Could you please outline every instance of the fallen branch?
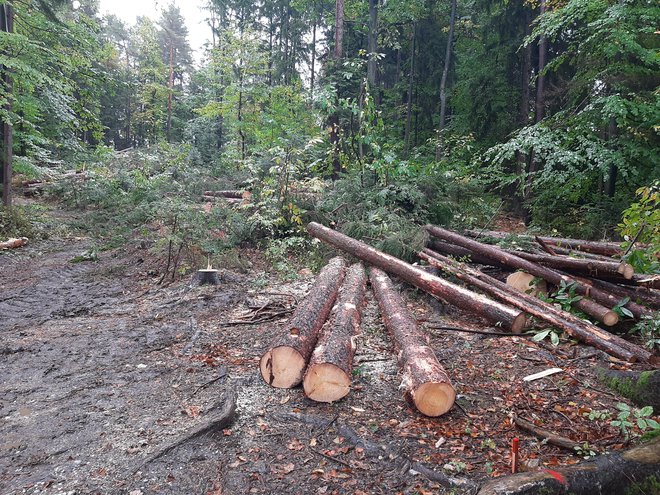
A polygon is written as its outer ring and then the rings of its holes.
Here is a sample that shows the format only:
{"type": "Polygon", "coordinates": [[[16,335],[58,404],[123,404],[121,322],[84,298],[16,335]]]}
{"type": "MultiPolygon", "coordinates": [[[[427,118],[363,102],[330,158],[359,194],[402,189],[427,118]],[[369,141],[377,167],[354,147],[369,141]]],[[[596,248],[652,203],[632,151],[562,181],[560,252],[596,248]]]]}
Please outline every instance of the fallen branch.
{"type": "Polygon", "coordinates": [[[533,423],[520,417],[515,417],[514,420],[516,426],[544,440],[548,443],[565,449],[575,453],[582,447],[582,444],[556,434],[550,431],[537,426],[533,423]]]}

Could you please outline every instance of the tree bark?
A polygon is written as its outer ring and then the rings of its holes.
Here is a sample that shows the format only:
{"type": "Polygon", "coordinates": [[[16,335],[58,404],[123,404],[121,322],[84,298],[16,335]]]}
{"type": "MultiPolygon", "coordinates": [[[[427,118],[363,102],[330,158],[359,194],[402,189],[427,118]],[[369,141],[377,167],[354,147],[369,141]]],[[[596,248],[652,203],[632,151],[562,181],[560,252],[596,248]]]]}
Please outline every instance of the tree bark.
{"type": "Polygon", "coordinates": [[[416,22],[413,22],[413,27],[411,36],[410,65],[410,69],[408,89],[406,112],[406,119],[404,139],[405,155],[408,156],[410,148],[411,133],[412,115],[413,90],[414,84],[415,59],[416,39],[416,22]]]}
{"type": "Polygon", "coordinates": [[[330,318],[322,330],[303,380],[303,388],[307,397],[318,402],[334,402],[346,396],[350,390],[353,358],[356,350],[356,339],[360,332],[360,323],[366,289],[366,274],[363,265],[357,262],[348,269],[330,318]]]}
{"type": "Polygon", "coordinates": [[[169,69],[168,92],[167,117],[166,130],[166,138],[168,142],[171,142],[172,107],[174,79],[174,41],[170,39],[169,56],[169,69]]]}
{"type": "Polygon", "coordinates": [[[526,318],[523,312],[509,308],[482,295],[478,294],[434,276],[395,257],[379,251],[368,245],[312,221],[307,227],[308,232],[313,236],[322,240],[360,259],[399,277],[405,281],[421,289],[454,305],[480,315],[494,324],[510,330],[515,333],[520,333],[525,326],[526,318]]]}
{"type": "MultiPolygon", "coordinates": [[[[635,312],[632,308],[640,303],[646,305],[654,309],[660,309],[660,293],[656,289],[645,287],[623,286],[607,281],[581,278],[579,280],[586,285],[594,286],[604,291],[611,293],[619,299],[623,299],[628,297],[636,304],[627,306],[631,311],[635,312]]],[[[638,318],[641,318],[643,312],[638,315],[634,315],[638,318]]]]}
{"type": "Polygon", "coordinates": [[[569,271],[576,271],[588,275],[589,277],[598,278],[605,275],[612,277],[622,277],[629,280],[633,278],[634,273],[634,269],[630,264],[623,262],[608,262],[590,259],[581,259],[563,256],[555,256],[507,251],[511,254],[517,255],[521,258],[553,268],[569,271]]]}
{"type": "Polygon", "coordinates": [[[451,6],[449,32],[445,52],[445,57],[443,71],[440,86],[440,120],[438,130],[438,144],[436,148],[436,160],[440,159],[442,153],[442,149],[440,141],[446,122],[446,100],[447,102],[446,91],[447,81],[452,53],[452,49],[454,41],[454,34],[457,4],[457,0],[451,0],[451,6]]]}
{"type": "Polygon", "coordinates": [[[526,294],[521,293],[494,278],[467,266],[431,252],[424,250],[419,256],[431,264],[451,273],[468,283],[501,300],[547,322],[579,340],[604,351],[618,358],[628,361],[634,361],[638,360],[649,361],[653,358],[651,353],[643,349],[582,320],[551,305],[526,294]]]}
{"type": "MultiPolygon", "coordinates": [[[[1,179],[3,187],[2,191],[3,205],[9,208],[12,204],[12,195],[11,186],[13,154],[13,127],[11,123],[8,119],[12,111],[13,87],[13,80],[10,67],[2,66],[2,77],[7,96],[4,106],[4,110],[6,114],[2,129],[3,141],[2,166],[0,167],[1,179]]],[[[14,33],[14,10],[11,3],[6,3],[0,7],[1,23],[0,29],[7,33],[14,33]]]]}
{"type": "Polygon", "coordinates": [[[628,398],[641,407],[652,406],[656,414],[660,409],[660,370],[657,369],[649,371],[624,371],[605,369],[596,369],[598,379],[610,388],[615,390],[623,396],[628,398]]]}
{"type": "Polygon", "coordinates": [[[416,321],[407,308],[401,296],[395,289],[390,279],[381,269],[371,267],[369,271],[371,285],[378,303],[384,323],[395,344],[397,359],[402,375],[402,385],[408,398],[422,414],[432,417],[440,416],[448,411],[453,405],[456,393],[447,374],[439,362],[433,350],[429,345],[428,337],[419,327],[416,321]]]}
{"type": "Polygon", "coordinates": [[[593,459],[576,465],[554,469],[542,469],[538,471],[516,474],[489,481],[479,490],[478,495],[519,495],[552,494],[592,495],[597,494],[620,495],[632,493],[654,493],[659,481],[660,463],[660,437],[625,452],[619,452],[598,456],[593,459]]]}
{"type": "MultiPolygon", "coordinates": [[[[340,147],[339,130],[339,117],[338,110],[337,110],[329,117],[330,137],[330,141],[333,152],[332,173],[332,179],[337,181],[341,172],[340,147]]],[[[334,57],[336,66],[335,70],[339,70],[340,62],[343,56],[344,13],[344,0],[336,0],[335,17],[335,44],[334,57]]]]}
{"type": "Polygon", "coordinates": [[[500,263],[516,269],[522,269],[559,287],[562,281],[568,284],[573,283],[577,294],[587,295],[596,302],[604,306],[613,307],[619,302],[615,297],[594,287],[587,287],[569,276],[511,254],[497,247],[480,243],[450,231],[427,224],[426,229],[430,234],[446,241],[454,243],[500,263]]]}
{"type": "Polygon", "coordinates": [[[307,296],[298,306],[285,328],[285,332],[262,356],[260,360],[260,368],[261,374],[266,383],[278,388],[293,388],[303,380],[303,374],[317,341],[319,332],[331,311],[338,292],[345,275],[346,263],[342,257],[336,257],[331,260],[319,274],[314,285],[307,296]]]}

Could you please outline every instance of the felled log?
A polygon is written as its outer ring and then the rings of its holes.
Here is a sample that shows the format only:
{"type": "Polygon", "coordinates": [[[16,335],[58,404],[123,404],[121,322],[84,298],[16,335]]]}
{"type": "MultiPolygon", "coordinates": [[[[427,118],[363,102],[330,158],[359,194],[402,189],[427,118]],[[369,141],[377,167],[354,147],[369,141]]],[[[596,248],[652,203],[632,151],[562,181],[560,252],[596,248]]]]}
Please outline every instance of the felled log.
{"type": "Polygon", "coordinates": [[[385,325],[395,344],[399,367],[402,372],[402,385],[407,396],[422,414],[433,417],[439,416],[447,412],[453,405],[456,393],[447,374],[438,361],[433,350],[429,345],[428,337],[419,327],[415,319],[408,310],[402,298],[393,285],[390,279],[381,269],[371,267],[369,271],[370,281],[385,325]]]}
{"type": "Polygon", "coordinates": [[[550,431],[540,427],[529,421],[519,417],[515,417],[514,422],[518,427],[534,435],[550,444],[560,447],[575,453],[581,448],[582,444],[556,434],[550,431]]]}
{"type": "Polygon", "coordinates": [[[240,198],[236,198],[217,196],[213,196],[203,195],[202,198],[203,201],[211,202],[222,201],[233,205],[237,204],[241,204],[244,200],[240,198]]]}
{"type": "Polygon", "coordinates": [[[403,280],[421,289],[454,305],[480,315],[492,323],[516,333],[521,333],[527,321],[524,312],[514,309],[438,277],[434,276],[395,257],[382,252],[364,243],[316,223],[312,222],[306,227],[310,234],[387,272],[397,275],[403,280]]]}
{"type": "Polygon", "coordinates": [[[660,481],[660,437],[647,443],[624,452],[614,452],[606,455],[602,455],[576,465],[554,469],[546,469],[507,476],[490,481],[481,488],[477,495],[529,495],[542,494],[553,495],[557,494],[588,495],[602,494],[613,495],[622,495],[632,493],[657,493],[657,488],[660,481]]]}
{"type": "Polygon", "coordinates": [[[573,283],[577,294],[587,295],[597,303],[611,308],[615,306],[619,301],[612,295],[593,287],[586,287],[578,282],[572,277],[509,253],[495,246],[487,245],[467,238],[454,232],[431,225],[427,225],[426,229],[430,234],[446,241],[454,243],[500,263],[516,269],[522,269],[559,287],[562,281],[568,284],[573,283]]]}
{"type": "Polygon", "coordinates": [[[509,267],[494,260],[457,245],[448,243],[434,238],[431,238],[427,244],[430,249],[437,252],[450,255],[455,258],[462,261],[469,259],[472,262],[479,264],[494,266],[500,268],[508,269],[509,267]]]}
{"type": "MultiPolygon", "coordinates": [[[[591,241],[567,238],[550,237],[542,236],[535,236],[547,245],[561,247],[610,257],[624,255],[619,243],[613,242],[591,241]]],[[[508,233],[495,231],[483,231],[469,230],[465,232],[472,237],[488,237],[496,239],[504,239],[513,235],[508,233]]],[[[525,235],[516,235],[516,237],[530,241],[535,240],[531,236],[525,235]]]]}
{"type": "Polygon", "coordinates": [[[519,292],[496,279],[466,265],[460,263],[428,250],[418,253],[422,259],[452,274],[489,294],[549,323],[581,341],[593,346],[621,359],[628,361],[634,361],[638,359],[649,361],[652,356],[649,352],[578,318],[549,304],[523,293],[519,292]]]}
{"type": "Polygon", "coordinates": [[[246,197],[246,193],[249,197],[250,193],[248,191],[236,190],[228,190],[210,191],[203,191],[203,196],[216,197],[231,198],[238,199],[242,199],[246,197]]]}
{"type": "Polygon", "coordinates": [[[598,379],[610,388],[617,391],[623,396],[628,398],[641,407],[652,406],[656,412],[660,411],[660,370],[640,371],[625,371],[605,369],[600,368],[596,370],[598,379]]]}
{"type": "MultiPolygon", "coordinates": [[[[579,282],[585,287],[587,288],[587,294],[591,294],[594,288],[598,289],[611,295],[613,300],[617,301],[617,304],[627,296],[621,296],[607,288],[604,281],[597,279],[590,279],[574,275],[573,278],[579,282]]],[[[645,307],[640,305],[632,299],[626,303],[625,307],[633,314],[634,318],[639,319],[652,313],[645,307]]]]}
{"type": "Polygon", "coordinates": [[[350,389],[353,359],[356,348],[356,339],[360,332],[360,323],[366,288],[366,274],[362,264],[357,263],[348,268],[341,288],[329,319],[322,329],[317,343],[304,376],[303,383],[304,392],[307,397],[318,402],[334,402],[346,396],[350,389]]]}
{"type": "Polygon", "coordinates": [[[0,250],[15,249],[27,245],[29,239],[25,237],[19,238],[11,238],[6,241],[0,242],[0,250]]]}
{"type": "Polygon", "coordinates": [[[588,274],[590,277],[599,278],[599,276],[608,276],[618,278],[622,277],[629,280],[633,278],[634,273],[634,268],[630,264],[623,262],[611,262],[589,259],[582,259],[563,256],[553,256],[549,255],[533,254],[517,251],[506,251],[524,259],[538,263],[552,268],[556,268],[570,272],[575,271],[588,274]]]}
{"type": "MultiPolygon", "coordinates": [[[[527,273],[518,271],[508,276],[506,282],[510,286],[521,292],[537,297],[539,292],[547,293],[547,287],[545,281],[527,273]]],[[[608,326],[615,326],[619,321],[619,317],[617,313],[612,310],[585,298],[582,298],[573,302],[572,305],[587,314],[595,318],[608,326]]]]}
{"type": "Polygon", "coordinates": [[[622,286],[608,281],[589,279],[580,279],[580,281],[586,285],[595,286],[614,295],[620,299],[628,297],[633,301],[642,303],[654,309],[660,309],[660,292],[656,289],[644,287],[622,286]]]}
{"type": "Polygon", "coordinates": [[[262,377],[269,385],[279,388],[293,388],[303,380],[303,374],[317,341],[319,332],[329,315],[346,272],[346,261],[341,257],[336,257],[331,260],[321,271],[308,295],[298,306],[285,328],[285,332],[262,356],[260,360],[260,369],[262,377]]]}

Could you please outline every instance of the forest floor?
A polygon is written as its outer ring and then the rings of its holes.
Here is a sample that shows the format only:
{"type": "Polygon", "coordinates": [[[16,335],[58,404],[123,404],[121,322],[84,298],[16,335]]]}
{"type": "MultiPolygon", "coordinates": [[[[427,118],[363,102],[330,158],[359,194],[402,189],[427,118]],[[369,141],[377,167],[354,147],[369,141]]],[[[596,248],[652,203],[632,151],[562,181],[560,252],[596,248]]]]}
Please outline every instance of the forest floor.
{"type": "MultiPolygon", "coordinates": [[[[223,267],[220,286],[195,286],[189,278],[158,286],[163,263],[138,241],[100,254],[97,261],[70,262],[94,244],[91,239],[74,236],[37,242],[0,255],[0,492],[4,494],[258,494],[409,494],[450,493],[442,484],[447,476],[477,483],[509,472],[511,439],[521,437],[521,459],[529,468],[577,463],[582,458],[516,430],[511,418],[517,414],[600,452],[626,447],[622,434],[605,419],[589,419],[585,414],[598,409],[616,414],[615,404],[626,401],[601,388],[594,377],[595,366],[631,368],[592,348],[565,341],[557,348],[522,337],[498,337],[431,330],[431,342],[459,394],[455,407],[441,418],[424,418],[403,401],[396,362],[372,295],[367,295],[351,393],[337,404],[319,404],[306,399],[301,389],[275,390],[263,382],[258,371],[258,359],[286,320],[286,314],[313,284],[313,276],[302,268],[296,281],[282,281],[257,250],[243,250],[241,265],[223,267]],[[211,434],[191,435],[235,397],[235,421],[211,434]],[[522,377],[557,365],[563,372],[528,384],[522,377]],[[274,317],[271,322],[256,323],[262,317],[274,317]]],[[[404,288],[411,310],[427,328],[431,322],[482,329],[488,326],[473,315],[443,305],[418,292],[404,288]]]]}

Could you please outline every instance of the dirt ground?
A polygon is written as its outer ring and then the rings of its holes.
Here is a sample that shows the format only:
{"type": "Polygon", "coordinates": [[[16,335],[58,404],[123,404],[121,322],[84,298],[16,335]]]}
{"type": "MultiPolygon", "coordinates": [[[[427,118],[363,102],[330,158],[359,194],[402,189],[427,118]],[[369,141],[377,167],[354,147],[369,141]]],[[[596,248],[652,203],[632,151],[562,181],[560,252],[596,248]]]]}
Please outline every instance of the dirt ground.
{"type": "MultiPolygon", "coordinates": [[[[615,403],[628,402],[600,387],[593,374],[596,366],[641,369],[642,365],[625,365],[590,347],[564,341],[558,348],[523,337],[499,337],[431,330],[431,342],[459,394],[455,407],[446,415],[433,419],[421,416],[404,401],[395,360],[372,294],[367,295],[351,393],[337,404],[317,404],[305,398],[301,389],[272,389],[261,380],[257,360],[314,281],[304,269],[296,281],[282,281],[255,250],[242,252],[245,268],[223,267],[220,286],[196,286],[190,276],[165,286],[157,285],[162,267],[138,242],[100,253],[98,261],[69,262],[92,245],[90,239],[74,238],[37,242],[22,249],[0,253],[0,494],[294,494],[416,494],[474,492],[479,483],[508,472],[511,439],[520,437],[522,463],[529,468],[577,463],[582,457],[542,442],[515,428],[511,419],[516,414],[579,442],[589,442],[585,449],[600,452],[627,447],[628,443],[609,419],[588,419],[588,412],[602,409],[616,414],[615,403]],[[521,377],[558,365],[564,372],[527,384],[521,377]],[[218,414],[229,411],[235,399],[235,415],[230,424],[212,424],[218,414]]],[[[428,328],[431,322],[481,329],[488,327],[475,317],[402,286],[415,316],[428,328]]]]}

